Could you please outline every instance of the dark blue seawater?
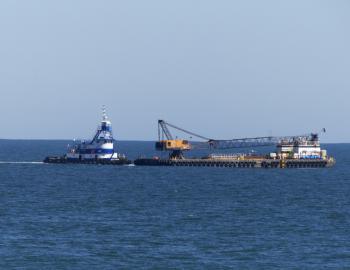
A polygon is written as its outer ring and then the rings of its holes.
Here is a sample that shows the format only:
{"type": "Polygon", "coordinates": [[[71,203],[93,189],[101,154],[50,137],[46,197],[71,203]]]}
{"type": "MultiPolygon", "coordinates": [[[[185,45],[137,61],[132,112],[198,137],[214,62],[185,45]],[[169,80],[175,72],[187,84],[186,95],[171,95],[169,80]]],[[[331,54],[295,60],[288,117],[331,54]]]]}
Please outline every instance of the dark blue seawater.
{"type": "MultiPolygon", "coordinates": [[[[124,166],[120,167],[87,165],[50,165],[30,162],[40,162],[46,155],[64,153],[67,141],[0,141],[0,269],[315,269],[350,269],[350,144],[324,145],[337,160],[336,167],[329,169],[263,169],[140,167],[124,166]]],[[[149,142],[121,142],[119,147],[133,159],[141,154],[154,155],[153,144],[149,142]]]]}

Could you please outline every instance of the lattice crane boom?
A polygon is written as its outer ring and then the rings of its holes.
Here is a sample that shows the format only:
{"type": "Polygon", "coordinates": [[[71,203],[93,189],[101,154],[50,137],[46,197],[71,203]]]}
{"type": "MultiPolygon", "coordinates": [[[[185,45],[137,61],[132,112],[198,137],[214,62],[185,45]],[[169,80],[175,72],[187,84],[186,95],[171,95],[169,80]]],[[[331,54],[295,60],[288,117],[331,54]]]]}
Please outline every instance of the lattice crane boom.
{"type": "MultiPolygon", "coordinates": [[[[318,133],[313,133],[301,135],[287,136],[267,136],[263,137],[243,138],[224,140],[212,139],[187,130],[174,125],[167,122],[163,120],[159,120],[158,123],[159,140],[157,148],[159,150],[166,150],[170,151],[174,150],[179,151],[183,150],[200,149],[206,148],[215,149],[223,149],[244,148],[259,147],[268,146],[272,146],[276,145],[282,141],[286,141],[292,143],[297,140],[318,140],[318,133]],[[168,126],[172,128],[194,137],[204,140],[204,142],[198,142],[190,144],[185,140],[180,140],[178,139],[174,140],[168,128],[168,126]],[[167,140],[160,140],[166,136],[167,140]],[[160,142],[161,142],[162,147],[158,147],[160,142]]],[[[321,132],[326,132],[323,128],[321,132]]]]}

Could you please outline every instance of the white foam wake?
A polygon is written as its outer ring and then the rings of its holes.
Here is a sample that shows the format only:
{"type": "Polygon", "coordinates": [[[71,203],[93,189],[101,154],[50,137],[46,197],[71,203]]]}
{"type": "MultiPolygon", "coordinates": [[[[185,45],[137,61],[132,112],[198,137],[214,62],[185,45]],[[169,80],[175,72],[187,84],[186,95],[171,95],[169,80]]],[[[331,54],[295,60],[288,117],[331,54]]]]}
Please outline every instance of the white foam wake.
{"type": "Polygon", "coordinates": [[[32,161],[33,162],[25,161],[0,161],[0,164],[44,164],[44,162],[40,162],[32,161]]]}

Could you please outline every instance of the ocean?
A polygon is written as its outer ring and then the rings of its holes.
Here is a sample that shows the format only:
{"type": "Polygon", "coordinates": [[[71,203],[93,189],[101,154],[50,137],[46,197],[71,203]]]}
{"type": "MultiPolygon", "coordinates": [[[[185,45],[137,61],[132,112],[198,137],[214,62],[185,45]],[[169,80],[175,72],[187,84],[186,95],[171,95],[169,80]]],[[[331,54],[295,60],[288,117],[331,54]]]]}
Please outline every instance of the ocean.
{"type": "MultiPolygon", "coordinates": [[[[350,269],[350,144],[334,144],[322,145],[337,161],[335,167],[324,169],[250,169],[187,167],[156,167],[44,164],[40,162],[48,155],[56,155],[65,153],[67,141],[30,141],[0,140],[0,269],[350,269]]],[[[118,148],[132,159],[143,155],[150,156],[156,155],[152,142],[125,142],[118,143],[118,148]]]]}

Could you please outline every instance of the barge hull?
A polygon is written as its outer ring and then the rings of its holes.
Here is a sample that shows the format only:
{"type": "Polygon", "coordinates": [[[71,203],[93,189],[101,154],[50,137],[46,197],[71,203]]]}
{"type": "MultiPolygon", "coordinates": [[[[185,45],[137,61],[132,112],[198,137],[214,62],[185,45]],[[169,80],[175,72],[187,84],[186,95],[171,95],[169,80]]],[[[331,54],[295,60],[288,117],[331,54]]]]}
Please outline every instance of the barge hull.
{"type": "Polygon", "coordinates": [[[268,160],[270,159],[257,160],[251,159],[253,160],[221,160],[199,159],[185,159],[181,160],[161,159],[150,159],[144,158],[142,159],[138,159],[134,161],[134,164],[138,166],[176,166],[199,167],[220,167],[243,168],[321,168],[330,167],[334,165],[334,161],[330,160],[268,160]]]}

